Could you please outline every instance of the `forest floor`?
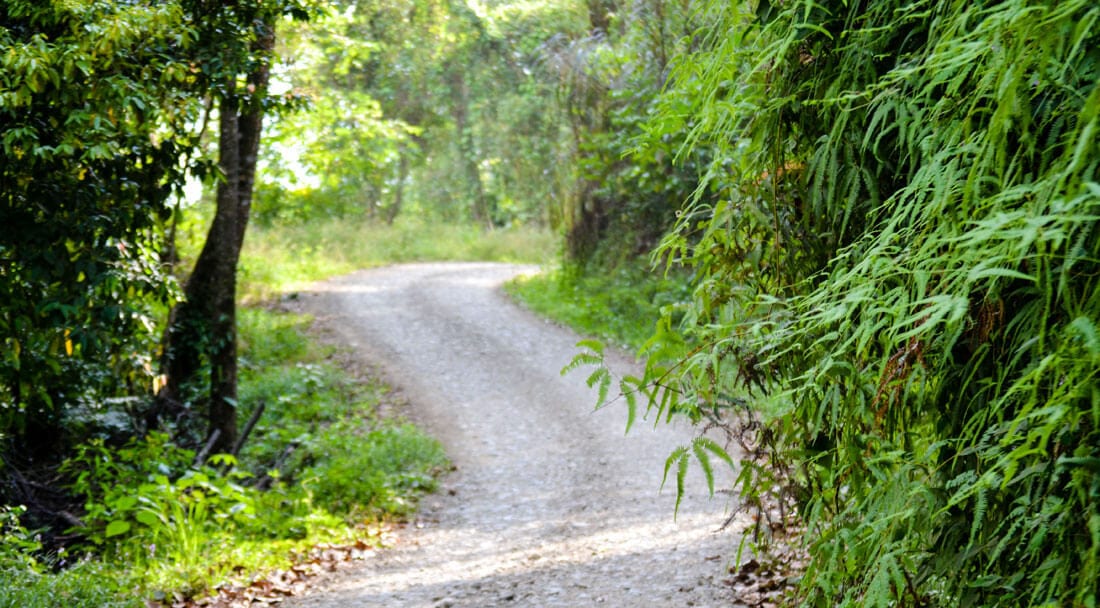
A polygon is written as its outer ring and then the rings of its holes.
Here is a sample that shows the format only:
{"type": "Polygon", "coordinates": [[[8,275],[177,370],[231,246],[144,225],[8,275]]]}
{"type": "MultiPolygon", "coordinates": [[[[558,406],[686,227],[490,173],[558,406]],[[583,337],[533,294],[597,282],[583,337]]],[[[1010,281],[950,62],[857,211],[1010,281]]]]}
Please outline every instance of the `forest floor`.
{"type": "MultiPolygon", "coordinates": [[[[722,528],[736,508],[728,494],[709,495],[701,475],[689,477],[683,501],[674,517],[675,481],[660,490],[665,459],[674,448],[692,439],[691,427],[640,422],[625,435],[625,407],[594,408],[596,393],[587,387],[583,369],[561,377],[559,373],[577,351],[578,336],[517,307],[498,288],[515,274],[536,272],[536,267],[480,263],[402,265],[364,271],[321,283],[293,300],[294,308],[317,316],[316,324],[331,342],[348,347],[352,358],[395,388],[396,415],[410,419],[442,441],[456,469],[443,479],[440,491],[426,498],[418,517],[395,530],[391,546],[315,583],[303,596],[285,600],[283,606],[308,607],[580,606],[602,603],[611,606],[747,606],[759,603],[739,596],[734,564],[745,516],[722,528]]],[[[608,362],[617,373],[637,372],[629,358],[619,356],[608,362]]],[[[717,488],[730,488],[729,479],[720,479],[717,488]]]]}

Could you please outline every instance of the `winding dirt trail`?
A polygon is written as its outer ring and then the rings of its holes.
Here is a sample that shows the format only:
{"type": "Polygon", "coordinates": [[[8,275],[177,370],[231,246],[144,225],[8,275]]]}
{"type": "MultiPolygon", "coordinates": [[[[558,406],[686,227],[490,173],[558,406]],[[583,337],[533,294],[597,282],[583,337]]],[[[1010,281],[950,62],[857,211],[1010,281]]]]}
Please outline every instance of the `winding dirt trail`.
{"type": "MultiPolygon", "coordinates": [[[[416,523],[399,531],[396,546],[355,565],[317,589],[282,604],[295,607],[396,607],[587,606],[597,604],[620,607],[735,606],[729,586],[722,584],[740,541],[733,532],[716,532],[731,508],[726,494],[710,498],[701,479],[691,480],[678,516],[673,519],[674,486],[659,493],[664,460],[672,449],[690,439],[691,429],[639,424],[624,436],[625,410],[615,406],[594,412],[594,393],[584,385],[584,373],[558,374],[575,353],[578,337],[515,306],[498,289],[503,280],[537,268],[496,264],[466,263],[404,265],[364,271],[323,283],[301,297],[304,308],[369,367],[376,369],[410,403],[406,415],[440,440],[458,469],[443,480],[440,492],[427,498],[416,523]]],[[[624,360],[615,363],[622,372],[631,364],[624,360]]]]}

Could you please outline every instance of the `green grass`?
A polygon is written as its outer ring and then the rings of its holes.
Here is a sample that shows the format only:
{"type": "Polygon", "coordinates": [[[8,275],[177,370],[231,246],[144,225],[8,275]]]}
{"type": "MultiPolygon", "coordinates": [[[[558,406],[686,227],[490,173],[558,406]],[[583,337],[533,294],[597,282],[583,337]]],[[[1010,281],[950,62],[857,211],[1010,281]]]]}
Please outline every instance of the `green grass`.
{"type": "MultiPolygon", "coordinates": [[[[331,351],[305,339],[310,318],[252,308],[242,311],[240,332],[252,355],[245,357],[240,394],[245,417],[261,402],[265,403],[267,409],[242,453],[242,459],[255,464],[274,463],[293,445],[291,457],[285,458],[280,475],[287,482],[300,482],[308,487],[313,504],[330,513],[351,519],[399,517],[412,513],[417,495],[435,488],[434,477],[448,464],[439,444],[409,424],[380,418],[375,410],[389,389],[375,380],[355,380],[327,361],[331,351]],[[267,345],[257,352],[256,345],[267,345]]],[[[258,475],[268,471],[258,468],[253,471],[258,475]]]]}
{"type": "Polygon", "coordinates": [[[545,264],[555,257],[558,246],[557,236],[549,230],[526,227],[510,227],[489,231],[475,226],[427,222],[414,218],[400,218],[391,227],[364,219],[332,218],[303,223],[252,228],[247,236],[241,262],[242,299],[247,302],[263,301],[274,295],[300,289],[311,282],[360,269],[394,263],[424,261],[491,261],[545,264]]]}
{"type": "Polygon", "coordinates": [[[652,334],[663,307],[673,307],[674,312],[678,302],[688,298],[687,283],[676,279],[665,278],[639,263],[635,266],[624,267],[602,274],[593,274],[578,276],[560,270],[537,275],[517,278],[506,285],[506,290],[519,301],[535,312],[572,328],[579,333],[597,338],[637,352],[652,334]]]}
{"type": "Polygon", "coordinates": [[[63,606],[67,608],[139,608],[146,605],[139,598],[126,592],[113,573],[108,571],[108,566],[97,562],[84,562],[57,573],[44,572],[42,567],[28,568],[11,567],[7,564],[0,564],[0,608],[53,608],[63,606]]]}

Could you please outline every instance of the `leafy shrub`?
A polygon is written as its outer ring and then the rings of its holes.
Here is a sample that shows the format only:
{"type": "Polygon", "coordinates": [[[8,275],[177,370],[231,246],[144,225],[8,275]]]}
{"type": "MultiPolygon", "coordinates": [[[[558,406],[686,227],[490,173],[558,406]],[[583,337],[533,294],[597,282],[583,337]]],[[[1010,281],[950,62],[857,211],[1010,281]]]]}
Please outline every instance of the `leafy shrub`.
{"type": "Polygon", "coordinates": [[[175,287],[159,262],[159,226],[168,209],[168,198],[186,177],[183,159],[196,144],[190,134],[196,81],[188,68],[195,65],[175,41],[193,35],[179,4],[7,2],[0,4],[0,66],[6,81],[0,108],[3,139],[0,149],[0,224],[6,226],[0,244],[0,334],[4,335],[0,364],[0,433],[15,438],[23,452],[43,456],[62,445],[64,424],[73,404],[133,396],[151,381],[148,365],[156,338],[156,312],[175,298],[175,287]]]}
{"type": "Polygon", "coordinates": [[[117,575],[99,563],[83,560],[73,564],[66,564],[66,569],[54,572],[51,564],[43,562],[40,556],[42,547],[35,534],[23,528],[19,520],[23,508],[6,506],[0,509],[0,608],[51,608],[58,606],[81,608],[135,608],[142,605],[136,597],[128,597],[117,575]]]}
{"type": "MultiPolygon", "coordinates": [[[[223,474],[209,466],[192,466],[193,452],[172,445],[165,434],[154,433],[143,439],[134,439],[121,449],[111,450],[97,440],[81,446],[75,456],[63,465],[63,470],[77,473],[71,489],[86,499],[83,526],[80,531],[106,559],[126,561],[150,580],[182,585],[183,589],[201,589],[211,568],[217,569],[217,556],[225,539],[244,534],[256,527],[255,491],[239,485],[242,473],[223,474]]],[[[236,461],[228,456],[218,456],[211,460],[212,465],[231,466],[236,461]]]]}
{"type": "Polygon", "coordinates": [[[373,430],[361,435],[351,431],[344,425],[333,425],[320,436],[315,446],[320,461],[302,475],[310,477],[315,502],[336,513],[362,512],[400,516],[409,514],[415,507],[414,497],[420,493],[435,490],[435,477],[448,462],[439,443],[412,426],[406,424],[373,430]]]}
{"type": "Polygon", "coordinates": [[[812,606],[1096,606],[1100,597],[1100,466],[1100,394],[1095,371],[1100,363],[1100,239],[1096,238],[1100,212],[1100,7],[1087,0],[1047,3],[1012,1],[967,3],[806,1],[745,3],[707,2],[702,10],[710,24],[697,33],[695,50],[682,58],[656,131],[687,122],[690,142],[719,151],[709,179],[659,251],[694,270],[693,293],[680,324],[659,325],[645,378],[625,383],[628,391],[661,383],[649,406],[709,420],[712,411],[740,417],[745,396],[783,402],[760,436],[766,438],[740,479],[750,494],[774,487],[798,503],[812,557],[803,582],[803,601],[812,606]],[[769,478],[769,467],[788,474],[769,478]]]}

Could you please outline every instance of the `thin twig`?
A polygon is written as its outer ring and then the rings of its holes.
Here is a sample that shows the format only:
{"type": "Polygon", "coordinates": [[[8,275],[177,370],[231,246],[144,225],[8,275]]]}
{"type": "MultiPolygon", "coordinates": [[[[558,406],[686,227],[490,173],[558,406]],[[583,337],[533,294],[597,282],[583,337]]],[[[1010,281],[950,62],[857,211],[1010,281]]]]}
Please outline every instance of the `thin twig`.
{"type": "Polygon", "coordinates": [[[213,449],[215,443],[220,436],[221,432],[220,429],[214,429],[203,447],[196,455],[194,462],[194,466],[200,466],[206,461],[213,449]]]}
{"type": "Polygon", "coordinates": [[[237,457],[246,440],[258,421],[265,409],[266,403],[261,400],[247,422],[231,451],[231,455],[237,457]]]}

